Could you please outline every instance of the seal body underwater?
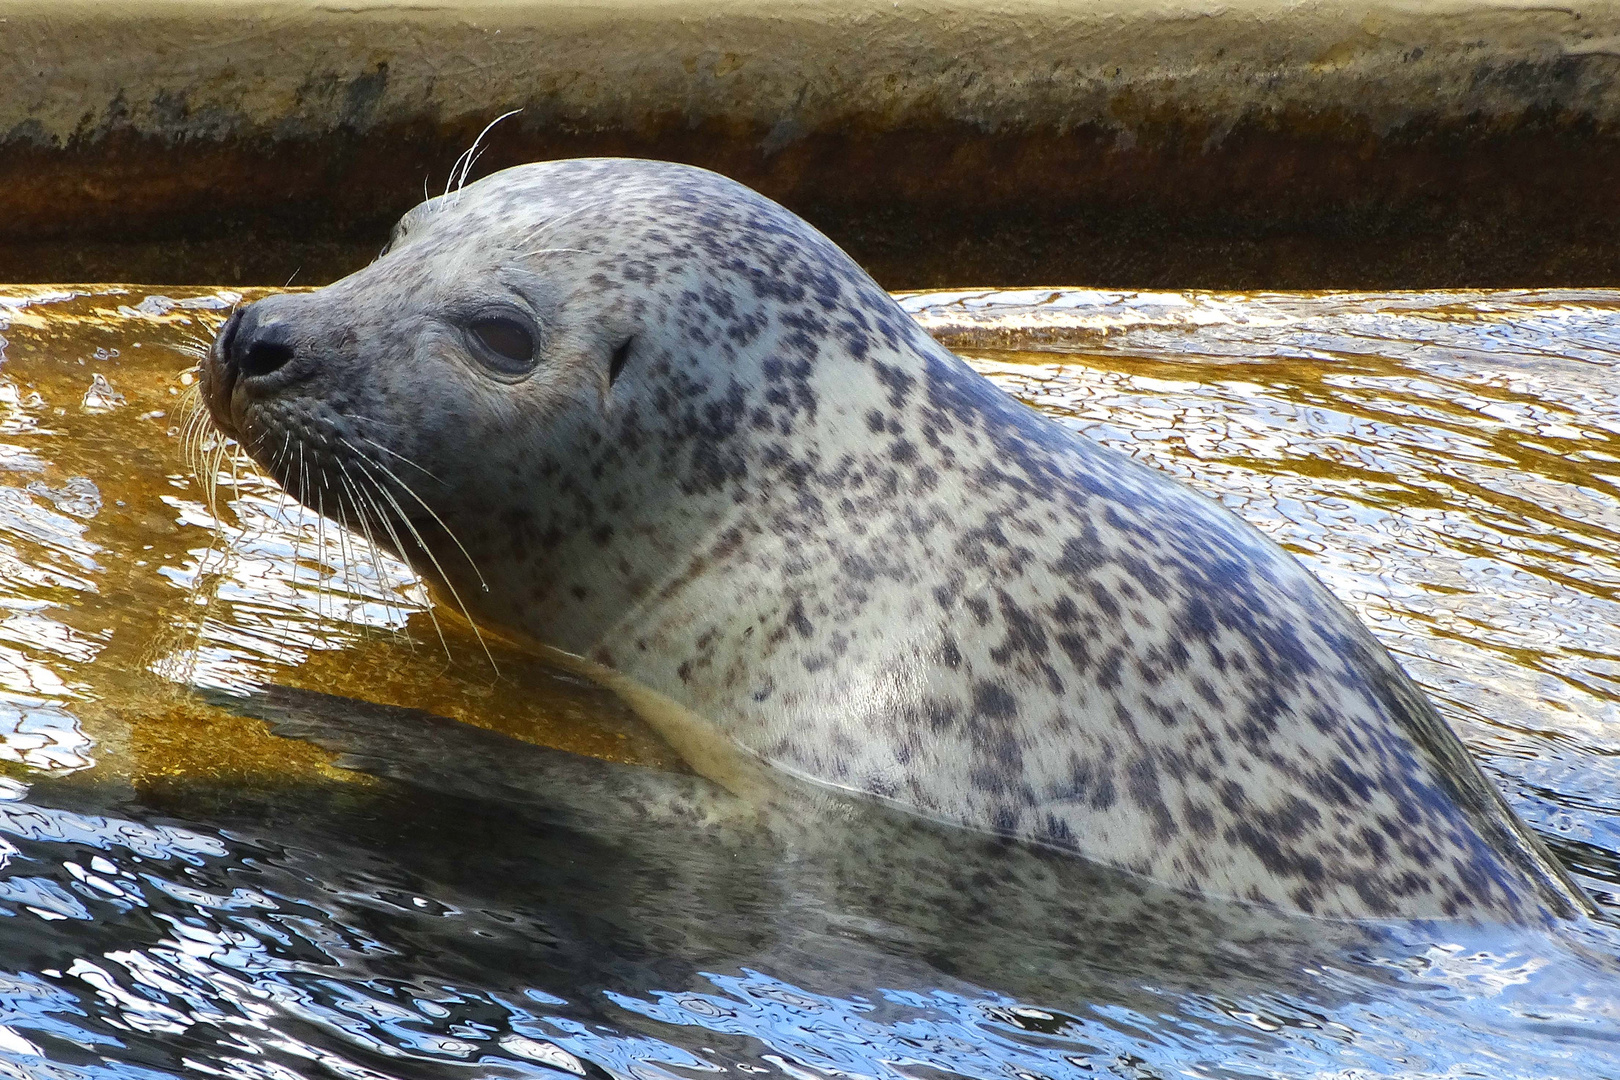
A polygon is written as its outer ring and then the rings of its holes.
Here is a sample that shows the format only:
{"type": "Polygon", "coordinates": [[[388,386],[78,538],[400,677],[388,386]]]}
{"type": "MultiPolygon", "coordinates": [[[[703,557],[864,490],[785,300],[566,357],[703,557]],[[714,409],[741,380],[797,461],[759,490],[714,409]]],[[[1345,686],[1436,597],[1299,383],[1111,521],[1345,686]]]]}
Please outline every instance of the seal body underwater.
{"type": "Polygon", "coordinates": [[[1172,479],[1091,442],[1007,396],[930,338],[843,251],[787,210],[716,173],[660,162],[606,159],[542,163],[503,171],[412,210],[376,263],[317,292],[272,296],[237,311],[202,365],[211,415],[298,499],[371,534],[464,604],[473,617],[595,662],[703,717],[725,738],[778,770],[944,821],[1081,855],[1177,888],[1327,917],[1459,917],[1515,921],[1585,910],[1586,902],[1391,658],[1305,568],[1247,524],[1172,479]]]}

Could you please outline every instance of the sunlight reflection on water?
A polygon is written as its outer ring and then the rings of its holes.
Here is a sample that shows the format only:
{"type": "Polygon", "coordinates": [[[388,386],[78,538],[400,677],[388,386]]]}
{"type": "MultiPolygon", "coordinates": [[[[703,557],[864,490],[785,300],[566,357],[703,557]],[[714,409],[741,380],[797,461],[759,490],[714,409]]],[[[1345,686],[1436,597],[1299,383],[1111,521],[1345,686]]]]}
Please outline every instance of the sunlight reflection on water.
{"type": "Polygon", "coordinates": [[[499,676],[452,618],[441,649],[405,566],[322,524],[253,475],[221,476],[225,520],[216,520],[178,453],[185,345],[206,340],[234,293],[90,289],[0,295],[0,770],[0,1023],[0,1074],[24,1077],[558,1075],[664,1078],[724,1072],[810,1078],[1363,1075],[1619,1076],[1620,771],[1620,294],[1595,292],[1272,295],[1143,294],[1045,290],[913,294],[906,307],[1004,388],[1074,428],[1184,478],[1287,545],[1363,617],[1430,693],[1503,789],[1606,908],[1604,918],[1546,935],[1403,926],[1367,948],[1275,972],[1273,981],[1186,987],[1150,969],[1024,971],[1031,999],[878,922],[777,898],[729,911],[726,879],[679,888],[666,868],[502,808],[351,781],[316,752],[174,694],[169,679],[237,689],[273,680],[422,707],[602,757],[668,765],[667,752],[599,692],[498,653],[499,676]]]}

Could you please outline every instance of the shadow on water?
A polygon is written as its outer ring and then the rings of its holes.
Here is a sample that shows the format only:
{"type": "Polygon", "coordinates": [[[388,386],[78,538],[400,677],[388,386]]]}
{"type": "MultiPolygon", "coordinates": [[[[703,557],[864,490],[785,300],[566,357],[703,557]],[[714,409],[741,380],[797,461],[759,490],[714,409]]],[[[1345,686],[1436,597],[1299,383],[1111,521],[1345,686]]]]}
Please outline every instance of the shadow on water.
{"type": "Polygon", "coordinates": [[[1426,687],[1505,791],[1600,901],[1602,918],[1541,931],[1424,924],[1354,927],[1281,917],[1158,892],[1126,878],[912,820],[808,799],[775,825],[726,803],[604,693],[495,647],[496,674],[463,627],[446,619],[442,649],[403,567],[320,525],[252,476],[223,477],[224,521],[216,521],[178,455],[185,340],[205,336],[234,296],[195,290],[164,297],[104,289],[0,296],[0,757],[9,763],[0,814],[0,1074],[19,1076],[684,1076],[729,1073],[845,1078],[1386,1075],[1620,1076],[1617,753],[1620,707],[1620,399],[1620,297],[1612,294],[1266,297],[1056,293],[916,295],[906,303],[1007,389],[1100,439],[1184,476],[1286,543],[1359,612],[1426,687]],[[281,682],[327,692],[231,697],[281,682]]]}

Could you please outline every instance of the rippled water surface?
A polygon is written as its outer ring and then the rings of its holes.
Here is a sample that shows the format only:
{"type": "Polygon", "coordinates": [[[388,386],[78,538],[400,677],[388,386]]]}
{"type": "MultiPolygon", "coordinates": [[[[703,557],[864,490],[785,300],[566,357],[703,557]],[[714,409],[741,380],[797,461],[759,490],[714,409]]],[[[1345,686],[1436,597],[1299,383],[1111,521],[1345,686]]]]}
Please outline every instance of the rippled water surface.
{"type": "Polygon", "coordinates": [[[1035,925],[983,941],[982,926],[918,926],[881,903],[850,909],[796,892],[766,863],[701,856],[681,840],[562,828],[532,809],[378,780],[184,689],[242,692],[272,682],[430,710],[538,743],[618,761],[678,769],[676,757],[607,693],[542,668],[439,611],[436,626],[408,569],[287,502],[254,475],[222,469],[218,520],[179,452],[190,356],[239,296],[205,290],[11,290],[0,295],[0,1073],[22,1077],[573,1076],[663,1078],[718,1074],[923,1080],[1102,1076],[1620,1076],[1620,311],[1620,293],[1190,295],[1035,291],[913,294],[905,306],[1008,391],[1074,428],[1184,478],[1284,543],[1362,616],[1429,692],[1498,784],[1597,900],[1600,916],[1549,933],[1402,925],[1353,943],[1283,948],[1257,938],[1201,974],[1153,962],[1154,949],[1057,953],[1035,925]]]}

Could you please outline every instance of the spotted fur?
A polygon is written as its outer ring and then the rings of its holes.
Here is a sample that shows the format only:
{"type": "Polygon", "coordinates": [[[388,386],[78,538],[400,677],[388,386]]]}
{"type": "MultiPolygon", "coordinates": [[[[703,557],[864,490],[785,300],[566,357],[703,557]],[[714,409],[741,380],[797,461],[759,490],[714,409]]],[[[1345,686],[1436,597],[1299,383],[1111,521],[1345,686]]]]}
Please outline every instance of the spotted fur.
{"type": "Polygon", "coordinates": [[[372,266],[319,292],[261,300],[255,326],[277,326],[295,356],[276,377],[230,382],[218,346],[204,377],[214,415],[300,498],[349,516],[332,476],[388,464],[433,513],[396,494],[432,552],[396,545],[426,575],[444,578],[480,617],[615,669],[704,716],[734,742],[793,775],[893,802],[925,816],[1073,852],[1175,887],[1326,916],[1451,916],[1521,920],[1577,910],[1584,902],[1394,661],[1306,570],[1255,530],[1175,481],[1090,442],[1009,398],[930,338],[837,247],[787,210],[709,171],[656,162],[585,159],[509,169],[410,212],[389,251],[372,266]],[[517,305],[540,328],[542,362],[526,379],[495,378],[468,356],[465,321],[490,302],[517,305]],[[434,521],[453,528],[470,561],[434,521]]]}

